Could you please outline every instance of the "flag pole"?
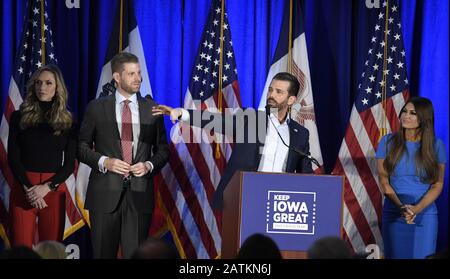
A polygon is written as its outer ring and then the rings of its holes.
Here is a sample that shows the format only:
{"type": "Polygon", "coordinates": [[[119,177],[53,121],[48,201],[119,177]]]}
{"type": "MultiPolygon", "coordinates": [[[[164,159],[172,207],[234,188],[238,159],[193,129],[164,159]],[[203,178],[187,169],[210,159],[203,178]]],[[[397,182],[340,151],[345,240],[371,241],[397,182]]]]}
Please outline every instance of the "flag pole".
{"type": "Polygon", "coordinates": [[[388,26],[389,0],[386,0],[386,13],[385,17],[384,38],[384,52],[383,61],[382,84],[381,88],[382,92],[382,98],[381,105],[382,103],[383,112],[380,130],[380,135],[378,141],[380,141],[382,137],[386,135],[387,133],[387,101],[386,90],[387,86],[386,81],[387,59],[388,41],[388,30],[389,26],[388,26]]]}
{"type": "Polygon", "coordinates": [[[45,65],[46,63],[45,55],[46,51],[45,46],[45,30],[44,26],[45,21],[44,12],[44,1],[46,0],[40,0],[41,19],[41,61],[42,65],[45,65]]]}
{"type": "Polygon", "coordinates": [[[292,74],[292,64],[293,60],[292,55],[292,36],[293,30],[292,32],[293,10],[293,1],[291,0],[289,0],[289,25],[288,44],[288,72],[292,74]]]}
{"type": "MultiPolygon", "coordinates": [[[[219,64],[218,90],[218,108],[219,112],[222,112],[222,105],[223,107],[222,100],[223,96],[222,87],[223,82],[222,78],[223,72],[223,55],[224,49],[223,45],[224,31],[224,24],[225,4],[225,0],[221,0],[221,14],[220,31],[219,44],[220,42],[219,64]]],[[[215,158],[218,159],[220,158],[220,146],[218,141],[215,147],[215,158]]]]}
{"type": "Polygon", "coordinates": [[[123,33],[123,0],[120,0],[120,8],[119,25],[119,45],[118,52],[120,53],[122,51],[123,47],[123,37],[122,39],[123,33]]]}

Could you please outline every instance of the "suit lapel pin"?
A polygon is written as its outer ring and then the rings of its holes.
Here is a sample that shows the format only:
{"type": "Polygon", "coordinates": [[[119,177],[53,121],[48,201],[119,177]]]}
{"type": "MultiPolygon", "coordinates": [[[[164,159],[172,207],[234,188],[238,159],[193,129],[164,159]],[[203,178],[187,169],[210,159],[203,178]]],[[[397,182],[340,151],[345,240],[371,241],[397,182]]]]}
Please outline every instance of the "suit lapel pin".
{"type": "Polygon", "coordinates": [[[298,132],[298,129],[294,128],[294,132],[298,132]]]}

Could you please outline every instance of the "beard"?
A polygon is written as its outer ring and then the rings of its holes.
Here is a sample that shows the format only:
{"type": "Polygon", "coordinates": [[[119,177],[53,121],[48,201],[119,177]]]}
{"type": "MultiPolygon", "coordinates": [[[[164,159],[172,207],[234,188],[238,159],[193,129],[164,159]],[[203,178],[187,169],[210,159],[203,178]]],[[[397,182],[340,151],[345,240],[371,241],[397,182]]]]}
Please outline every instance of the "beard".
{"type": "Polygon", "coordinates": [[[269,106],[271,108],[276,108],[278,104],[274,99],[270,98],[269,97],[266,101],[266,106],[269,106]]]}
{"type": "Polygon", "coordinates": [[[128,83],[123,83],[121,84],[120,85],[121,89],[129,94],[133,94],[140,90],[139,89],[141,84],[139,82],[139,85],[132,83],[126,84],[128,83]]]}
{"type": "Polygon", "coordinates": [[[287,100],[285,102],[279,103],[275,100],[272,98],[268,98],[266,102],[266,106],[268,106],[272,109],[270,110],[276,110],[280,111],[288,107],[287,100]]]}

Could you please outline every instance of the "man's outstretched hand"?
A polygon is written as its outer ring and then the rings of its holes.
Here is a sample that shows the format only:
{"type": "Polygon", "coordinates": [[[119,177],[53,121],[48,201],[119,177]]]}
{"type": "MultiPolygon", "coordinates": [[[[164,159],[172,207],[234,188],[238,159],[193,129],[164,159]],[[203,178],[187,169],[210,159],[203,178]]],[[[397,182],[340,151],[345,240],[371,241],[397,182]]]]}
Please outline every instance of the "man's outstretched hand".
{"type": "Polygon", "coordinates": [[[152,108],[152,114],[155,115],[169,115],[172,122],[173,123],[180,119],[179,118],[182,114],[182,112],[181,108],[173,108],[169,106],[163,105],[157,105],[152,108]]]}

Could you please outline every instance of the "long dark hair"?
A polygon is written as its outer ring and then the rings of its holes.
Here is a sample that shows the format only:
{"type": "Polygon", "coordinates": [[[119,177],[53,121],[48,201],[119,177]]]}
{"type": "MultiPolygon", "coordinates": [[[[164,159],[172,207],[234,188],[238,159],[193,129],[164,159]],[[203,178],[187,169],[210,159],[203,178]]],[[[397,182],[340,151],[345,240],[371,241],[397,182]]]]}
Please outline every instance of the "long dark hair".
{"type": "MultiPolygon", "coordinates": [[[[435,183],[438,179],[438,163],[434,148],[435,139],[434,122],[434,111],[432,103],[429,99],[421,97],[413,97],[407,101],[400,112],[400,116],[405,112],[405,108],[408,103],[413,104],[415,109],[419,125],[417,134],[420,139],[420,146],[415,155],[416,171],[424,183],[435,183]]],[[[403,127],[397,132],[387,141],[387,146],[389,146],[389,150],[384,161],[384,166],[389,176],[393,173],[396,166],[399,162],[406,149],[405,129],[403,127]]]]}

